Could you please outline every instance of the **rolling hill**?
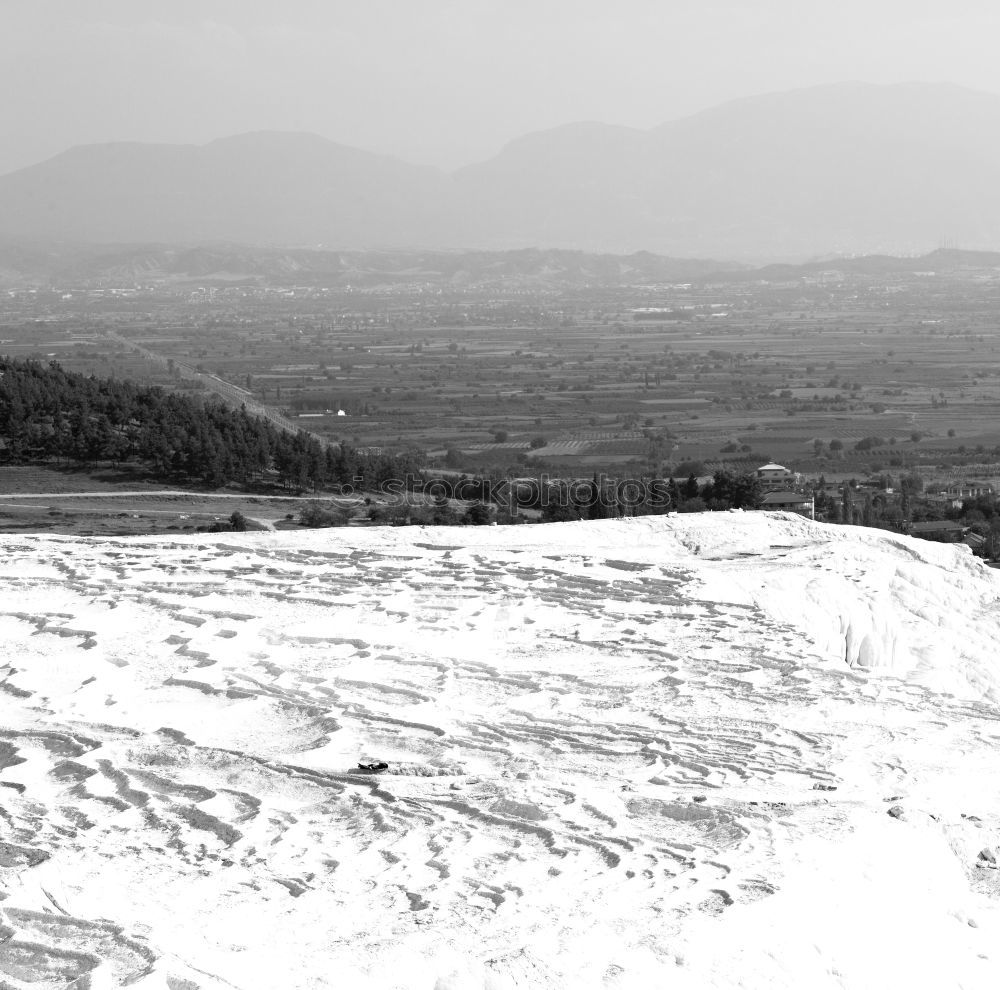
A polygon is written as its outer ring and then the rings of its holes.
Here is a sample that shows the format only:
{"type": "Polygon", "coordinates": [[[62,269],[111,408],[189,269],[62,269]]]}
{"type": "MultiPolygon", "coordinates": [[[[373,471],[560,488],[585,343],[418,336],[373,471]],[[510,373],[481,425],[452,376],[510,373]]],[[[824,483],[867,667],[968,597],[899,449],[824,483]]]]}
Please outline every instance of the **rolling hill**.
{"type": "Polygon", "coordinates": [[[195,281],[262,282],[270,285],[382,287],[404,284],[423,284],[444,287],[556,288],[692,281],[724,271],[734,276],[743,269],[730,262],[662,257],[644,251],[628,255],[603,255],[563,249],[526,249],[506,251],[328,251],[297,248],[286,249],[224,244],[191,246],[151,245],[107,245],[52,243],[41,245],[0,244],[0,286],[99,284],[108,286],[195,281]]]}
{"type": "Polygon", "coordinates": [[[419,243],[428,228],[449,234],[450,187],[447,177],[433,171],[337,144],[311,134],[263,132],[222,139],[203,146],[157,145],[122,143],[77,147],[38,165],[0,177],[0,230],[4,236],[101,242],[230,242],[380,247],[419,243]]]}

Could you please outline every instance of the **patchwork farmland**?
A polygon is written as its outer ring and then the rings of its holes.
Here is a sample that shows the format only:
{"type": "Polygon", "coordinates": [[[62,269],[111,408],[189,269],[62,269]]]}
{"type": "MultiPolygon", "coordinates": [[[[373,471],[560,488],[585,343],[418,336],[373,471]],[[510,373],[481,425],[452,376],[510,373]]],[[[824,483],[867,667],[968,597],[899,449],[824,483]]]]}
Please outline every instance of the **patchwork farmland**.
{"type": "Polygon", "coordinates": [[[260,279],[235,284],[164,278],[144,286],[97,291],[88,282],[41,290],[9,290],[0,308],[0,350],[8,355],[58,361],[73,370],[133,378],[185,391],[214,391],[231,401],[269,410],[282,421],[335,442],[387,451],[416,450],[427,464],[451,471],[664,473],[775,460],[802,471],[846,472],[994,462],[1000,435],[1000,272],[995,257],[940,252],[934,266],[917,258],[909,272],[843,264],[837,278],[800,269],[718,274],[683,283],[649,280],[572,284],[557,274],[500,280],[470,277],[461,285],[408,263],[405,279],[364,287],[281,287],[260,279]]]}

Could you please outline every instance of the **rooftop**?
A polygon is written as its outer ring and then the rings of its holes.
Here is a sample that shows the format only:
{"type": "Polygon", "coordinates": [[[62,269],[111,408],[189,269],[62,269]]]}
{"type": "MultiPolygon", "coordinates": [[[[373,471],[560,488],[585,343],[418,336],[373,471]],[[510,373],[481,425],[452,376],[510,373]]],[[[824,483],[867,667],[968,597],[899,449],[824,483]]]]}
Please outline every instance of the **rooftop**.
{"type": "Polygon", "coordinates": [[[914,523],[911,526],[911,532],[917,533],[926,532],[962,531],[966,528],[962,523],[946,520],[934,520],[914,523]]]}
{"type": "Polygon", "coordinates": [[[794,502],[799,503],[812,503],[812,496],[792,491],[776,491],[765,494],[762,499],[762,504],[770,504],[794,502]]]}

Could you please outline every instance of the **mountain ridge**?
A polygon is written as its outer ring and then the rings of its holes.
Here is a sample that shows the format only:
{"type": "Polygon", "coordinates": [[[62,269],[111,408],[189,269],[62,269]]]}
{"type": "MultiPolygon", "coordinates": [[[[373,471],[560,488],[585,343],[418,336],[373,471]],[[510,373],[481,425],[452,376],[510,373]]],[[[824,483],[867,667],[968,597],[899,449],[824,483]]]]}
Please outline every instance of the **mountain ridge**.
{"type": "Polygon", "coordinates": [[[220,277],[223,273],[275,284],[363,285],[369,282],[420,281],[444,283],[458,279],[465,284],[511,279],[532,280],[564,284],[585,283],[620,284],[627,275],[639,282],[688,281],[724,271],[741,271],[737,263],[704,259],[676,259],[639,251],[630,255],[602,255],[570,250],[530,248],[513,251],[330,251],[295,248],[264,248],[240,244],[122,245],[36,244],[0,243],[0,286],[34,286],[97,283],[128,286],[135,283],[220,277]]]}
{"type": "Polygon", "coordinates": [[[740,98],[646,130],[585,120],[529,133],[507,143],[495,156],[449,173],[344,145],[308,132],[257,131],[217,139],[199,146],[126,142],[79,146],[36,165],[0,176],[0,230],[7,236],[107,242],[235,242],[344,249],[448,248],[503,249],[543,245],[615,254],[646,250],[660,254],[760,260],[837,253],[923,253],[945,239],[984,249],[1000,249],[1000,193],[993,178],[1000,168],[1000,96],[949,84],[890,84],[846,83],[740,98]]]}
{"type": "Polygon", "coordinates": [[[791,281],[830,271],[869,277],[934,271],[947,274],[1000,269],[1000,252],[938,248],[923,255],[865,255],[753,266],[733,261],[663,256],[643,251],[626,254],[600,254],[568,249],[531,248],[503,251],[344,251],[262,247],[230,243],[108,245],[0,243],[0,287],[90,286],[125,287],[145,284],[243,280],[250,283],[334,288],[416,283],[473,287],[566,288],[585,286],[661,285],[675,283],[791,281]]]}

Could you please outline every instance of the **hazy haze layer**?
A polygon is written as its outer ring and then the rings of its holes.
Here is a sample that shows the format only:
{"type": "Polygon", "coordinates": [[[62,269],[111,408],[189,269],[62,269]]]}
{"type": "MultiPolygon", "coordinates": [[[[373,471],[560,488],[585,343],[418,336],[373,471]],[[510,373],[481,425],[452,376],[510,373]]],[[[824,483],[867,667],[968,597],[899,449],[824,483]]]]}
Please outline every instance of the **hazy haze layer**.
{"type": "Polygon", "coordinates": [[[582,119],[648,128],[740,96],[850,80],[880,83],[943,79],[1000,93],[1000,60],[995,58],[1000,12],[990,0],[847,0],[827,5],[790,0],[670,0],[544,0],[422,0],[417,4],[394,0],[145,0],[3,0],[0,11],[0,173],[38,162],[73,145],[114,141],[204,143],[223,135],[271,129],[310,131],[347,144],[449,169],[487,158],[516,135],[582,119]]]}
{"type": "Polygon", "coordinates": [[[803,256],[817,253],[922,252],[946,242],[979,249],[1000,249],[1000,97],[949,85],[892,85],[842,84],[739,100],[647,131],[594,123],[570,125],[532,134],[510,143],[494,158],[451,174],[329,142],[314,135],[267,132],[215,141],[203,146],[116,144],[75,148],[43,163],[0,177],[0,228],[5,236],[108,242],[231,242],[348,248],[513,248],[539,245],[622,252],[649,250],[672,255],[748,259],[803,256]]]}

